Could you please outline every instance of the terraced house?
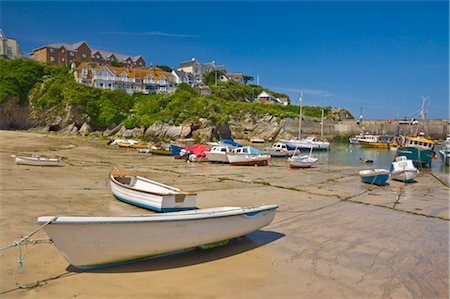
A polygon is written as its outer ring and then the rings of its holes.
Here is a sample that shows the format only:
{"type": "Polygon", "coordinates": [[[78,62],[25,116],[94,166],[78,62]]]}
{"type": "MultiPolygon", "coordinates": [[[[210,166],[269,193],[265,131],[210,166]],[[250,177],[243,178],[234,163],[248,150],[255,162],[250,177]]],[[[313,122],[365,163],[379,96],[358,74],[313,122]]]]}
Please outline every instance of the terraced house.
{"type": "Polygon", "coordinates": [[[141,56],[134,56],[90,48],[88,44],[84,41],[72,44],[67,44],[63,43],[46,45],[33,50],[30,56],[33,59],[42,62],[48,62],[57,65],[61,65],[70,66],[74,62],[86,62],[91,63],[94,65],[118,65],[128,67],[144,68],[146,65],[145,59],[141,56]]]}
{"type": "Polygon", "coordinates": [[[74,68],[74,75],[77,82],[85,85],[107,90],[115,90],[124,92],[131,94],[138,92],[146,94],[155,93],[169,93],[174,91],[175,82],[171,74],[156,67],[149,67],[146,69],[134,68],[116,67],[101,65],[97,65],[90,63],[83,62],[78,67],[74,68]]]}

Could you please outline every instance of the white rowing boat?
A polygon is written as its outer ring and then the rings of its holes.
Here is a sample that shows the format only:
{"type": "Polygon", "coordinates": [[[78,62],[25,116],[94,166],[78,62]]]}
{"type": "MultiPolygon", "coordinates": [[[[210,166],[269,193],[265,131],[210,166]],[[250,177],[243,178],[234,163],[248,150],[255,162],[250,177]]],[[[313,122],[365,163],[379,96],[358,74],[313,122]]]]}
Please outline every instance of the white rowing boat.
{"type": "Polygon", "coordinates": [[[58,166],[60,161],[60,158],[55,158],[44,156],[36,155],[26,156],[22,156],[14,155],[11,157],[15,158],[15,163],[18,165],[22,165],[43,166],[58,166]]]}
{"type": "Polygon", "coordinates": [[[201,246],[208,248],[215,245],[224,244],[226,240],[245,235],[261,228],[271,223],[278,205],[269,205],[265,206],[243,208],[239,207],[222,207],[170,213],[139,216],[95,217],[87,216],[61,216],[57,217],[49,216],[39,217],[37,223],[46,225],[43,228],[54,244],[70,264],[78,268],[84,269],[97,268],[122,264],[201,246]]]}
{"type": "Polygon", "coordinates": [[[130,174],[122,170],[114,169],[109,174],[111,188],[113,195],[118,199],[124,202],[132,204],[141,207],[161,212],[167,212],[191,209],[195,209],[197,194],[184,190],[153,181],[143,177],[130,174]]]}

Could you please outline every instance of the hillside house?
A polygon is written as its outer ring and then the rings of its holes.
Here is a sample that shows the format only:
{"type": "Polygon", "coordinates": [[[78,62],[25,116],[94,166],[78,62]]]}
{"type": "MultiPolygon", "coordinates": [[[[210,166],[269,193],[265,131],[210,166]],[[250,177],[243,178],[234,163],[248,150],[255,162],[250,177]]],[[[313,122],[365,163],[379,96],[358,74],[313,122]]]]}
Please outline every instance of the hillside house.
{"type": "Polygon", "coordinates": [[[88,44],[84,41],[72,44],[67,44],[63,43],[46,45],[33,50],[30,56],[33,59],[42,62],[49,62],[56,65],[61,65],[70,66],[74,61],[90,63],[97,66],[106,65],[120,64],[124,67],[144,68],[146,65],[145,59],[141,55],[134,56],[90,48],[88,44]]]}
{"type": "Polygon", "coordinates": [[[172,75],[167,72],[155,67],[147,69],[132,68],[116,67],[100,65],[94,65],[84,62],[74,69],[74,75],[77,82],[85,85],[107,90],[116,90],[132,94],[136,92],[140,92],[145,94],[156,93],[169,93],[174,91],[174,79],[172,75]]]}

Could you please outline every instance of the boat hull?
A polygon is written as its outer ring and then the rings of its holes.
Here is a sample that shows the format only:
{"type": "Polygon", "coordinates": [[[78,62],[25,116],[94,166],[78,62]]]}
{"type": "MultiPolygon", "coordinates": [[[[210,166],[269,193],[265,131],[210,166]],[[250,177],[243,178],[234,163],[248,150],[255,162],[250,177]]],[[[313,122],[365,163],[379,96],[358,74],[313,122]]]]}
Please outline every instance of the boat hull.
{"type": "Polygon", "coordinates": [[[407,158],[408,159],[420,164],[423,166],[427,165],[431,165],[431,163],[435,154],[432,150],[428,150],[412,147],[399,147],[397,150],[397,155],[400,156],[406,156],[407,158]]]}
{"type": "Polygon", "coordinates": [[[369,184],[377,185],[381,186],[385,185],[387,180],[389,177],[389,171],[385,170],[363,170],[365,171],[360,171],[359,175],[360,175],[362,183],[363,182],[369,184]]]}
{"type": "Polygon", "coordinates": [[[273,157],[288,157],[293,155],[295,151],[296,150],[281,150],[277,149],[267,148],[265,151],[273,157]]]}
{"type": "Polygon", "coordinates": [[[447,151],[443,150],[439,150],[439,154],[442,161],[446,166],[449,166],[450,154],[450,153],[447,149],[447,151]]]}
{"type": "Polygon", "coordinates": [[[292,148],[296,148],[299,150],[311,150],[311,148],[315,151],[325,151],[329,150],[329,143],[327,142],[318,142],[320,141],[314,142],[303,142],[299,141],[279,140],[286,144],[290,147],[292,148]]]}
{"type": "Polygon", "coordinates": [[[169,150],[159,149],[155,149],[149,148],[149,153],[158,155],[171,156],[172,154],[173,153],[169,150]]]}
{"type": "MultiPolygon", "coordinates": [[[[245,235],[261,228],[271,223],[274,217],[277,206],[273,205],[256,208],[219,208],[223,211],[214,208],[194,211],[131,217],[60,217],[44,227],[45,231],[68,262],[78,268],[84,269],[97,268],[122,264],[160,255],[179,251],[226,240],[245,235]]],[[[43,224],[50,221],[53,217],[38,217],[38,223],[43,224]]]]}
{"type": "Polygon", "coordinates": [[[236,166],[267,166],[268,164],[268,160],[270,159],[270,155],[260,154],[256,155],[244,154],[240,154],[228,153],[228,160],[231,165],[236,166]]]}
{"type": "Polygon", "coordinates": [[[18,165],[42,166],[59,166],[60,159],[54,158],[35,157],[17,156],[15,158],[15,163],[18,165]]]}
{"type": "Polygon", "coordinates": [[[229,163],[227,155],[227,153],[223,152],[205,152],[206,155],[209,162],[218,163],[229,163]]]}
{"type": "Polygon", "coordinates": [[[363,141],[359,140],[358,143],[359,145],[367,147],[382,148],[389,148],[389,143],[385,142],[379,142],[363,141]]]}
{"type": "Polygon", "coordinates": [[[396,171],[391,172],[391,178],[394,180],[405,182],[411,182],[418,174],[417,170],[403,170],[394,172],[396,171]]]}

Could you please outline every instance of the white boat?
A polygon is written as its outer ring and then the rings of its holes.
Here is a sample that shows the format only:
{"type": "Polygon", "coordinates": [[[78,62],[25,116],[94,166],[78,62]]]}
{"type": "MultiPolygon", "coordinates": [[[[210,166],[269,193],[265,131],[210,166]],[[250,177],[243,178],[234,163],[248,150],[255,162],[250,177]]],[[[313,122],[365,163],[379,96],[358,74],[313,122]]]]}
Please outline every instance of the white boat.
{"type": "Polygon", "coordinates": [[[272,157],[268,154],[266,154],[259,150],[250,146],[242,147],[233,149],[230,153],[227,154],[228,160],[231,165],[244,166],[264,166],[268,165],[268,161],[272,157]]]}
{"type": "Polygon", "coordinates": [[[45,156],[37,155],[26,156],[12,155],[13,158],[15,158],[15,162],[17,165],[21,165],[42,166],[58,166],[61,159],[59,158],[54,158],[45,156]]]}
{"type": "Polygon", "coordinates": [[[443,163],[448,166],[449,166],[450,156],[450,150],[449,148],[445,148],[440,150],[439,149],[439,154],[443,163]]]}
{"type": "Polygon", "coordinates": [[[328,150],[329,148],[329,142],[321,141],[317,141],[316,137],[310,136],[312,137],[308,137],[301,139],[291,139],[287,140],[281,139],[280,142],[287,144],[289,147],[296,148],[303,150],[307,149],[308,150],[312,148],[316,151],[319,150],[328,150]]]}
{"type": "Polygon", "coordinates": [[[392,163],[390,172],[391,176],[392,179],[404,182],[410,182],[417,176],[419,172],[417,168],[413,165],[413,161],[412,160],[408,160],[407,157],[403,156],[400,156],[396,157],[394,162],[392,163]]]}
{"type": "Polygon", "coordinates": [[[319,158],[315,158],[310,155],[312,155],[312,151],[313,149],[311,147],[309,155],[296,155],[296,153],[298,149],[296,149],[294,154],[292,157],[288,158],[289,166],[292,168],[310,168],[316,165],[319,158]]]}
{"type": "Polygon", "coordinates": [[[206,248],[225,244],[227,240],[245,235],[261,228],[271,223],[278,205],[267,205],[258,207],[221,207],[169,213],[140,216],[118,216],[112,217],[90,216],[44,216],[37,219],[38,224],[46,224],[43,229],[69,263],[78,268],[85,269],[99,268],[129,263],[148,258],[198,247],[206,248]]]}
{"type": "Polygon", "coordinates": [[[378,135],[365,134],[361,136],[360,136],[356,139],[356,143],[359,144],[361,141],[361,143],[374,142],[379,142],[380,140],[379,141],[380,136],[378,135]]]}
{"type": "Polygon", "coordinates": [[[283,143],[277,142],[278,143],[274,143],[271,147],[266,147],[265,151],[271,155],[273,157],[284,157],[291,156],[294,154],[295,150],[294,148],[291,148],[287,146],[287,145],[283,143]]]}
{"type": "Polygon", "coordinates": [[[197,194],[159,183],[143,177],[133,175],[118,169],[113,169],[109,174],[111,189],[113,194],[118,200],[141,207],[161,212],[166,212],[191,209],[196,209],[196,204],[197,194]]]}
{"type": "Polygon", "coordinates": [[[218,163],[229,163],[227,155],[232,149],[232,147],[224,145],[218,145],[213,147],[210,151],[206,151],[205,153],[209,162],[218,163]]]}

